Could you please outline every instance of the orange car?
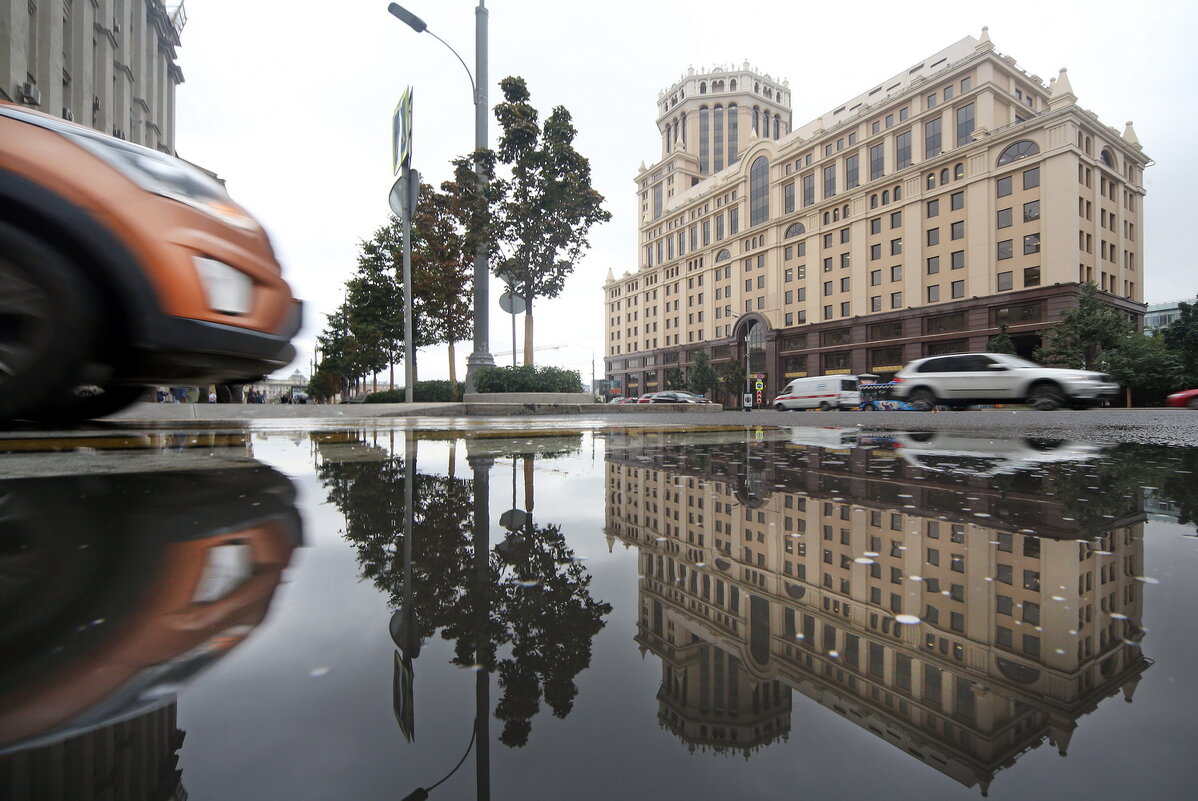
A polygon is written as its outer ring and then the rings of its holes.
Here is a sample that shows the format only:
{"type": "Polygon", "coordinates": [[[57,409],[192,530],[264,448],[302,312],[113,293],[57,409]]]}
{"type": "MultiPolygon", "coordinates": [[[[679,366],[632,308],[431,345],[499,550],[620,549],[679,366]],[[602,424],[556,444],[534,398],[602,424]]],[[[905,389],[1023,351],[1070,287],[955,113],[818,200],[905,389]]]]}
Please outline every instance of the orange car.
{"type": "Polygon", "coordinates": [[[52,421],[80,420],[111,413],[135,401],[146,385],[249,382],[288,364],[295,354],[290,340],[300,327],[301,307],[283,278],[266,234],[254,218],[231,200],[220,182],[188,162],[23,107],[0,102],[0,422],[19,418],[52,421]],[[79,393],[79,386],[99,386],[104,392],[79,393]]]}

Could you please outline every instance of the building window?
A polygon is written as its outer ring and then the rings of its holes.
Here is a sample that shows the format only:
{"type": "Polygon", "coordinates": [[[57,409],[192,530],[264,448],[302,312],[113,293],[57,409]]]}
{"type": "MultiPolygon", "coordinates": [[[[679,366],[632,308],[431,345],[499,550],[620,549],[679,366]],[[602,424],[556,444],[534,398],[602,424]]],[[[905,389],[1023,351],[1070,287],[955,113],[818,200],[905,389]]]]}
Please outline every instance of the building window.
{"type": "Polygon", "coordinates": [[[878,312],[882,311],[882,300],[881,296],[871,296],[870,301],[870,312],[878,312]]]}
{"type": "Polygon", "coordinates": [[[890,255],[900,255],[902,252],[902,238],[891,239],[890,246],[890,255]]]}
{"type": "Polygon", "coordinates": [[[963,298],[965,295],[965,284],[964,280],[959,280],[957,281],[953,281],[951,285],[951,296],[955,299],[963,298]]]}
{"type": "Polygon", "coordinates": [[[939,244],[940,239],[939,232],[939,228],[928,229],[926,233],[927,243],[928,246],[934,246],[939,244]]]}
{"type": "Polygon", "coordinates": [[[962,269],[965,265],[965,251],[954,251],[951,255],[951,269],[962,269]]]}
{"type": "Polygon", "coordinates": [[[784,231],[784,239],[786,239],[805,233],[805,228],[802,223],[793,223],[784,231]]]}
{"type": "Polygon", "coordinates": [[[835,196],[836,192],[836,168],[833,163],[832,165],[828,165],[823,168],[823,195],[825,199],[835,196]]]}
{"type": "Polygon", "coordinates": [[[870,157],[870,179],[875,180],[884,176],[884,144],[878,144],[870,147],[869,151],[870,157]]]}
{"type": "Polygon", "coordinates": [[[1039,265],[1034,267],[1029,267],[1024,269],[1023,276],[1023,283],[1024,287],[1034,287],[1040,285],[1040,269],[1039,265]]]}
{"type": "Polygon", "coordinates": [[[902,308],[902,292],[892,292],[890,298],[890,305],[892,309],[902,308]]]}
{"type": "Polygon", "coordinates": [[[1040,235],[1038,232],[1033,234],[1025,235],[1023,239],[1023,251],[1025,255],[1040,252],[1040,235]]]}
{"type": "Polygon", "coordinates": [[[845,182],[846,190],[859,186],[859,159],[858,155],[854,154],[846,157],[845,162],[845,174],[846,178],[845,182]]]}
{"type": "Polygon", "coordinates": [[[768,159],[764,156],[759,156],[753,163],[750,169],[750,227],[766,222],[769,218],[769,166],[768,159]]]}
{"type": "Polygon", "coordinates": [[[960,210],[964,208],[964,191],[952,193],[950,197],[950,210],[960,210]]]}
{"type": "Polygon", "coordinates": [[[795,184],[792,180],[783,186],[784,213],[788,214],[795,211],[795,184]]]}
{"type": "Polygon", "coordinates": [[[870,246],[870,260],[875,260],[880,259],[881,255],[881,244],[874,244],[870,246]]]}
{"type": "Polygon", "coordinates": [[[1006,208],[998,211],[996,216],[997,222],[996,228],[1000,229],[1011,227],[1013,224],[1013,208],[1006,208]]]}
{"type": "Polygon", "coordinates": [[[997,282],[996,286],[998,291],[1007,291],[1013,289],[1013,272],[1009,271],[997,273],[997,282]]]}
{"type": "Polygon", "coordinates": [[[931,158],[942,152],[942,122],[940,118],[926,121],[924,125],[925,149],[925,158],[931,158]]]}
{"type": "Polygon", "coordinates": [[[803,203],[804,207],[814,204],[815,197],[814,182],[814,175],[810,174],[802,177],[803,195],[803,203]]]}
{"type": "Polygon", "coordinates": [[[1009,259],[1013,257],[1013,240],[1009,239],[997,242],[996,259],[1001,260],[1009,259]]]}
{"type": "Polygon", "coordinates": [[[897,135],[895,139],[896,147],[896,169],[901,169],[909,166],[912,162],[911,132],[908,130],[897,135]]]}
{"type": "Polygon", "coordinates": [[[939,285],[932,285],[927,287],[927,302],[932,303],[938,302],[940,299],[940,289],[939,285]]]}
{"type": "Polygon", "coordinates": [[[879,217],[870,220],[870,234],[877,234],[881,232],[882,228],[881,222],[881,218],[879,217]]]}
{"type": "Polygon", "coordinates": [[[951,223],[951,240],[958,240],[963,238],[965,234],[965,225],[964,221],[959,221],[951,223]]]}
{"type": "Polygon", "coordinates": [[[890,228],[892,229],[900,227],[902,223],[902,211],[897,211],[890,214],[890,228]]]}
{"type": "Polygon", "coordinates": [[[1023,176],[1023,187],[1025,190],[1037,187],[1040,185],[1040,175],[1039,166],[1031,169],[1024,171],[1023,176]]]}
{"type": "Polygon", "coordinates": [[[956,146],[960,147],[969,143],[975,126],[975,105],[971,103],[956,109],[957,130],[956,135],[956,146]]]}
{"type": "Polygon", "coordinates": [[[1040,218],[1040,200],[1036,200],[1023,204],[1023,220],[1026,222],[1037,220],[1040,218]]]}
{"type": "Polygon", "coordinates": [[[705,106],[700,108],[699,113],[699,130],[700,140],[699,165],[700,173],[705,174],[710,172],[709,154],[710,146],[710,110],[705,106]]]}
{"type": "Polygon", "coordinates": [[[1013,183],[1012,176],[1008,175],[998,179],[996,186],[996,196],[1001,198],[1012,194],[1013,190],[1013,183]]]}
{"type": "Polygon", "coordinates": [[[1002,166],[1016,160],[1038,154],[1040,152],[1038,146],[1033,142],[1029,140],[1024,140],[1015,143],[1006,148],[999,156],[996,166],[1002,166]]]}
{"type": "Polygon", "coordinates": [[[927,212],[926,216],[929,218],[933,218],[939,216],[939,199],[934,199],[927,202],[927,212]]]}
{"type": "Polygon", "coordinates": [[[939,256],[933,256],[927,258],[927,274],[931,275],[940,273],[940,260],[939,256]]]}

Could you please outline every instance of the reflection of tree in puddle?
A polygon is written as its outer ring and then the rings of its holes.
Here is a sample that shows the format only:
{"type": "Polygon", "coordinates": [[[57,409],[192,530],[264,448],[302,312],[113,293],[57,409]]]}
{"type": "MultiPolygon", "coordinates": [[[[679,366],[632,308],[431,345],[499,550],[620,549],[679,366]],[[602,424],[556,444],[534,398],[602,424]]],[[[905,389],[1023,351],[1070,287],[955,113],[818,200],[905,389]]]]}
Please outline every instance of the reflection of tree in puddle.
{"type": "MultiPolygon", "coordinates": [[[[502,693],[493,714],[505,724],[499,739],[513,748],[527,743],[532,721],[543,700],[558,718],[570,713],[577,690],[574,680],[590,664],[592,638],[602,629],[611,607],[590,597],[590,577],[568,545],[559,525],[535,525],[531,519],[493,549],[485,532],[481,541],[488,550],[484,567],[476,562],[475,510],[489,499],[474,497],[478,481],[418,473],[414,473],[411,612],[422,640],[436,633],[454,645],[453,664],[497,673],[502,693]]],[[[393,607],[402,608],[406,601],[402,556],[404,545],[405,459],[385,454],[377,461],[323,462],[317,474],[345,519],[345,534],[355,547],[363,575],[388,594],[393,607]]],[[[477,476],[491,467],[491,458],[470,458],[477,476]]]]}

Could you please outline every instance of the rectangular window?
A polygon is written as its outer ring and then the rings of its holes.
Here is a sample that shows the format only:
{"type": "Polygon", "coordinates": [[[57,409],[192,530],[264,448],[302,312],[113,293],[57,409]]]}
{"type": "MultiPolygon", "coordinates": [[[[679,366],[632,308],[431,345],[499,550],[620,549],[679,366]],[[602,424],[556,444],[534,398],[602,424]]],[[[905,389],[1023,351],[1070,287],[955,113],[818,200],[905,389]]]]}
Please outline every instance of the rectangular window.
{"type": "Polygon", "coordinates": [[[880,217],[874,218],[869,221],[871,234],[879,234],[882,229],[882,221],[880,217]]]}
{"type": "Polygon", "coordinates": [[[870,246],[870,259],[875,260],[880,259],[881,255],[881,244],[874,244],[870,246]]]}
{"type": "Polygon", "coordinates": [[[734,235],[738,233],[739,227],[739,207],[734,207],[729,210],[729,224],[730,234],[734,235]]]}
{"type": "Polygon", "coordinates": [[[1040,234],[1038,233],[1025,235],[1023,239],[1023,250],[1024,254],[1032,254],[1040,252],[1040,234]]]}
{"type": "Polygon", "coordinates": [[[876,286],[882,284],[882,272],[879,268],[879,270],[874,270],[870,272],[870,286],[876,286]]]}
{"type": "Polygon", "coordinates": [[[964,191],[951,193],[950,200],[950,210],[960,210],[964,208],[964,191]]]}
{"type": "Polygon", "coordinates": [[[951,240],[958,240],[964,238],[965,234],[965,225],[964,221],[952,222],[951,229],[951,240]]]}
{"type": "Polygon", "coordinates": [[[890,241],[890,255],[900,255],[902,252],[902,238],[897,238],[890,241]]]}
{"type": "Polygon", "coordinates": [[[935,92],[926,97],[926,108],[929,109],[933,108],[937,106],[939,101],[938,96],[935,92]]]}
{"type": "Polygon", "coordinates": [[[927,243],[928,246],[933,246],[938,245],[940,240],[939,233],[939,228],[928,229],[926,233],[927,243]]]}
{"type": "Polygon", "coordinates": [[[1007,291],[1013,289],[1013,272],[1009,271],[997,273],[997,284],[996,286],[998,291],[1007,291]]]}
{"type": "Polygon", "coordinates": [[[965,267],[965,251],[956,251],[951,254],[951,269],[961,269],[965,267]]]}
{"type": "Polygon", "coordinates": [[[996,256],[997,260],[1003,260],[1012,258],[1013,254],[1013,240],[1009,239],[997,242],[996,256]]]}
{"type": "Polygon", "coordinates": [[[870,157],[870,179],[875,180],[884,176],[884,144],[878,144],[870,147],[869,151],[870,157]]]}
{"type": "Polygon", "coordinates": [[[720,214],[715,217],[716,227],[716,241],[722,241],[725,236],[725,219],[723,214],[720,214]]]}
{"type": "Polygon", "coordinates": [[[927,202],[927,212],[926,216],[929,218],[933,218],[939,216],[939,199],[934,199],[927,202]]]}
{"type": "Polygon", "coordinates": [[[890,303],[892,309],[901,308],[903,302],[902,299],[902,292],[895,292],[891,294],[891,305],[890,303]]]}
{"type": "Polygon", "coordinates": [[[997,222],[996,227],[999,229],[1010,227],[1013,225],[1013,208],[1005,208],[997,211],[996,218],[997,222]]]}
{"type": "Polygon", "coordinates": [[[940,273],[940,258],[937,256],[927,258],[927,274],[931,275],[940,273]]]}
{"type": "Polygon", "coordinates": [[[1040,200],[1031,201],[1023,205],[1023,220],[1026,222],[1037,220],[1040,218],[1040,200]]]}
{"type": "Polygon", "coordinates": [[[912,161],[911,130],[897,134],[895,140],[896,154],[895,169],[901,169],[911,165],[912,161]]]}
{"type": "Polygon", "coordinates": [[[1029,267],[1024,269],[1023,274],[1023,283],[1024,287],[1034,287],[1040,285],[1040,269],[1039,265],[1034,267],[1029,267]]]}
{"type": "Polygon", "coordinates": [[[890,219],[890,228],[892,229],[900,227],[902,223],[902,211],[891,212],[890,219]]]}
{"type": "Polygon", "coordinates": [[[1013,191],[1013,177],[1008,175],[998,179],[996,183],[996,197],[1003,197],[1011,195],[1013,191]]]}
{"type": "Polygon", "coordinates": [[[711,237],[710,236],[711,231],[710,224],[710,220],[704,220],[702,224],[702,240],[703,246],[709,246],[711,237]]]}
{"type": "Polygon", "coordinates": [[[975,105],[971,103],[956,110],[957,129],[956,136],[956,146],[960,147],[968,144],[971,140],[975,125],[975,105]]]}
{"type": "Polygon", "coordinates": [[[841,268],[846,268],[850,266],[850,254],[847,252],[840,254],[840,264],[841,268]]]}
{"type": "Polygon", "coordinates": [[[1040,185],[1040,172],[1039,167],[1035,167],[1023,172],[1023,187],[1025,190],[1037,187],[1040,185]]]}
{"type": "Polygon", "coordinates": [[[938,302],[940,299],[940,289],[939,285],[927,286],[927,302],[932,303],[938,302]]]}
{"type": "Polygon", "coordinates": [[[792,180],[783,186],[783,200],[785,213],[792,213],[795,209],[795,184],[792,180]]]}
{"type": "Polygon", "coordinates": [[[891,282],[899,281],[902,277],[902,265],[895,265],[890,268],[890,278],[891,282]]]}
{"type": "Polygon", "coordinates": [[[813,204],[815,199],[814,174],[810,174],[802,177],[803,195],[803,204],[805,207],[813,204]]]}
{"type": "Polygon", "coordinates": [[[859,159],[858,155],[854,154],[846,157],[845,162],[845,179],[846,190],[854,188],[859,185],[859,159]]]}
{"type": "Polygon", "coordinates": [[[951,285],[951,296],[955,299],[963,298],[965,294],[965,284],[964,280],[959,280],[957,281],[953,281],[951,285]]]}
{"type": "Polygon", "coordinates": [[[850,277],[847,276],[840,279],[840,292],[846,292],[850,291],[850,277]]]}
{"type": "Polygon", "coordinates": [[[925,158],[931,158],[942,152],[942,122],[940,118],[938,118],[924,122],[925,152],[925,158]]]}
{"type": "Polygon", "coordinates": [[[823,195],[825,199],[836,196],[836,168],[834,164],[832,165],[828,165],[823,168],[823,195]]]}
{"type": "Polygon", "coordinates": [[[878,312],[882,311],[882,300],[881,296],[871,296],[870,301],[870,308],[871,312],[878,312]]]}

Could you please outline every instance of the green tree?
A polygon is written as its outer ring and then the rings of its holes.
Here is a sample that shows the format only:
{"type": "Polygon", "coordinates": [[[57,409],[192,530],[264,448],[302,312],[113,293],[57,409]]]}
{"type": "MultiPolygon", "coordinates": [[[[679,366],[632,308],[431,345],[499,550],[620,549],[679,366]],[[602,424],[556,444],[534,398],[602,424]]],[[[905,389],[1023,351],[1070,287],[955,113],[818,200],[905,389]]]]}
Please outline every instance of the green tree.
{"type": "Polygon", "coordinates": [[[367,371],[366,362],[362,357],[362,349],[356,336],[350,328],[346,307],[344,303],[337,311],[330,315],[325,329],[317,338],[321,359],[315,374],[321,378],[321,387],[335,386],[344,396],[348,395],[350,383],[365,375],[367,371]]]}
{"type": "MultiPolygon", "coordinates": [[[[456,393],[456,343],[472,337],[472,280],[473,254],[468,245],[454,191],[437,192],[431,185],[421,184],[420,200],[413,216],[413,234],[412,253],[414,299],[420,298],[423,322],[429,327],[429,334],[448,346],[449,380],[456,393]]],[[[453,187],[454,182],[447,182],[444,186],[453,187]]]]}
{"type": "Polygon", "coordinates": [[[526,300],[524,364],[533,364],[534,299],[558,297],[584,251],[589,248],[588,233],[593,224],[609,221],[611,214],[602,208],[603,197],[592,187],[589,162],[572,146],[576,133],[569,112],[562,106],[555,107],[540,126],[536,109],[529,103],[530,95],[523,77],[508,77],[499,82],[505,99],[494,110],[502,132],[498,152],[499,161],[510,167],[511,177],[502,184],[503,194],[492,223],[498,249],[493,269],[495,274],[526,300]]]}
{"type": "Polygon", "coordinates": [[[393,365],[403,354],[403,309],[402,288],[393,275],[391,257],[400,240],[390,226],[378,230],[372,240],[361,244],[357,272],[346,284],[345,311],[349,329],[357,341],[360,353],[359,357],[364,373],[374,374],[393,365]]]}
{"type": "Polygon", "coordinates": [[[1182,372],[1182,378],[1186,386],[1198,385],[1198,302],[1193,304],[1182,301],[1179,305],[1179,318],[1163,330],[1164,344],[1177,356],[1182,372]]]}
{"type": "Polygon", "coordinates": [[[1160,405],[1167,394],[1176,390],[1181,382],[1183,369],[1177,354],[1166,347],[1165,340],[1160,336],[1146,336],[1134,331],[1114,348],[1104,354],[1103,367],[1118,383],[1132,390],[1132,402],[1136,405],[1160,405]]]}
{"type": "Polygon", "coordinates": [[[718,380],[715,370],[711,366],[709,356],[705,350],[699,350],[695,355],[693,362],[687,376],[687,386],[690,391],[697,394],[705,394],[716,387],[718,380]]]}
{"type": "Polygon", "coordinates": [[[744,363],[736,359],[734,359],[721,363],[716,369],[719,387],[731,401],[745,391],[747,377],[747,373],[744,363]]]}
{"type": "Polygon", "coordinates": [[[995,353],[1016,354],[1016,348],[1014,342],[1008,333],[1009,325],[1005,322],[1000,325],[1000,333],[990,339],[988,345],[988,350],[995,353]]]}
{"type": "Polygon", "coordinates": [[[1117,346],[1135,331],[1127,316],[1099,298],[1097,286],[1091,281],[1081,284],[1077,308],[1064,310],[1061,320],[1045,331],[1042,346],[1036,350],[1036,358],[1045,363],[1078,369],[1098,369],[1104,351],[1117,346]]]}
{"type": "Polygon", "coordinates": [[[682,390],[686,387],[683,371],[677,367],[666,370],[666,384],[665,388],[668,390],[682,390]]]}

